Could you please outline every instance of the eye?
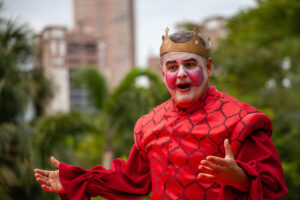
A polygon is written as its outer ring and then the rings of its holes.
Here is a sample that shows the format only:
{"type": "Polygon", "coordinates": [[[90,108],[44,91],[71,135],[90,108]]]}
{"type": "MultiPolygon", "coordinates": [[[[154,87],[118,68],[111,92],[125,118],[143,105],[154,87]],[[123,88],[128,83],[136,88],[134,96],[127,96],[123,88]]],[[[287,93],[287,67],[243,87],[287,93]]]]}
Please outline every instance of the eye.
{"type": "Polygon", "coordinates": [[[167,68],[167,70],[172,72],[177,70],[178,67],[175,65],[168,65],[167,68]]]}
{"type": "Polygon", "coordinates": [[[191,69],[192,69],[196,67],[196,63],[187,63],[183,65],[186,67],[184,68],[191,69]]]}

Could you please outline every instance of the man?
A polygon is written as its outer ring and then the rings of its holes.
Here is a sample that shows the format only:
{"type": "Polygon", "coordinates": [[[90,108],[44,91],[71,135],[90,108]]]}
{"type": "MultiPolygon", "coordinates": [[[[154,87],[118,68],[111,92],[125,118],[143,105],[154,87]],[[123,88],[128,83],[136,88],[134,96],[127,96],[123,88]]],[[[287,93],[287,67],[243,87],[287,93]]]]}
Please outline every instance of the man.
{"type": "Polygon", "coordinates": [[[142,197],[151,192],[151,199],[265,199],[273,199],[283,197],[287,192],[282,167],[276,150],[270,139],[272,128],[270,119],[265,115],[249,105],[245,104],[218,90],[209,84],[209,79],[212,73],[212,60],[209,56],[209,47],[196,28],[192,31],[186,31],[175,33],[169,37],[167,28],[160,48],[161,62],[161,68],[165,84],[171,95],[171,99],[158,106],[137,121],[134,133],[135,143],[132,148],[127,162],[120,159],[112,160],[112,169],[106,169],[101,166],[86,170],[57,161],[52,156],[51,161],[59,170],[53,171],[35,170],[35,175],[46,191],[60,193],[61,199],[88,199],[93,196],[101,196],[108,199],[134,199],[142,197]]]}

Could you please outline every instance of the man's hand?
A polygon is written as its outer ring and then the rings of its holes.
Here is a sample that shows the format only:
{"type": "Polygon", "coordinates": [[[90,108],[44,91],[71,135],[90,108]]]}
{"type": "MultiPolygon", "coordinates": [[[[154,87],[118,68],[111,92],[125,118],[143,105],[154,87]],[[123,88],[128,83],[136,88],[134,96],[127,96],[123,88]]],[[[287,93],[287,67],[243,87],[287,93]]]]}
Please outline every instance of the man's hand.
{"type": "MultiPolygon", "coordinates": [[[[42,188],[47,191],[50,192],[63,193],[65,192],[63,187],[60,181],[59,174],[59,170],[51,171],[36,169],[34,170],[35,174],[36,180],[40,183],[42,188]]],[[[58,168],[60,163],[58,160],[57,160],[52,156],[50,159],[50,160],[54,166],[58,168]]]]}
{"type": "Polygon", "coordinates": [[[199,174],[199,179],[207,181],[215,182],[221,185],[231,185],[239,190],[244,192],[248,192],[250,183],[249,177],[245,174],[244,170],[240,167],[238,165],[235,161],[234,155],[231,149],[228,139],[225,139],[224,143],[225,151],[225,158],[223,158],[212,156],[207,156],[206,159],[202,160],[198,168],[203,172],[199,174]]]}

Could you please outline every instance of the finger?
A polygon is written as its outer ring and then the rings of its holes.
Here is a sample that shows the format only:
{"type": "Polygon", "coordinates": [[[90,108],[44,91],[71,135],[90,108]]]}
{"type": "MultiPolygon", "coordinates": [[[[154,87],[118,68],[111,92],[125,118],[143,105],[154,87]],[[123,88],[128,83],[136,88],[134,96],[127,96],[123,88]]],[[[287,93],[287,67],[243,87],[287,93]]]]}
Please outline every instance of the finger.
{"type": "Polygon", "coordinates": [[[37,179],[39,177],[44,178],[48,178],[48,176],[45,176],[41,174],[37,173],[34,174],[37,179]]]}
{"type": "Polygon", "coordinates": [[[53,165],[58,168],[60,163],[58,160],[57,160],[52,156],[51,156],[50,160],[53,165]]]}
{"type": "Polygon", "coordinates": [[[214,174],[219,173],[215,171],[210,168],[203,165],[200,165],[199,168],[202,172],[214,175],[214,174]]]}
{"type": "Polygon", "coordinates": [[[212,156],[207,156],[206,160],[210,161],[216,164],[224,166],[226,164],[226,160],[223,158],[212,156]]]}
{"type": "Polygon", "coordinates": [[[40,183],[40,184],[50,186],[51,184],[47,181],[49,180],[39,177],[35,179],[40,183]]]}
{"type": "Polygon", "coordinates": [[[233,153],[230,145],[228,139],[225,139],[224,144],[225,152],[225,156],[226,154],[225,158],[234,158],[234,154],[233,153]]]}
{"type": "Polygon", "coordinates": [[[216,181],[216,177],[214,175],[203,173],[201,173],[198,175],[199,179],[211,182],[215,182],[216,181]]]}
{"type": "Polygon", "coordinates": [[[49,175],[49,171],[45,170],[35,169],[34,172],[48,177],[49,175]]]}
{"type": "Polygon", "coordinates": [[[50,186],[45,185],[41,185],[42,188],[47,191],[50,192],[54,191],[52,187],[50,186]]]}
{"type": "Polygon", "coordinates": [[[201,164],[210,168],[215,171],[222,171],[223,169],[223,167],[219,165],[213,163],[207,160],[203,160],[202,159],[201,164]]]}

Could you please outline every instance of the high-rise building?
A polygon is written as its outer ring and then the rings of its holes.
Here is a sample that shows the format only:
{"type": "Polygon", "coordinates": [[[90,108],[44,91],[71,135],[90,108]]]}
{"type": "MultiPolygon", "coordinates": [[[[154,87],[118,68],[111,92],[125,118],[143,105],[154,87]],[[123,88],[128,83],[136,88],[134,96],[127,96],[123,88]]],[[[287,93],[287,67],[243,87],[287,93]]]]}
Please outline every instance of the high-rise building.
{"type": "Polygon", "coordinates": [[[35,66],[44,68],[46,75],[52,80],[54,87],[54,98],[48,107],[48,113],[54,113],[60,111],[67,111],[71,108],[86,110],[90,108],[87,101],[87,93],[77,88],[72,88],[70,82],[72,82],[72,74],[75,69],[88,66],[93,66],[100,70],[104,75],[108,82],[108,86],[112,89],[116,87],[124,77],[134,66],[135,53],[134,48],[134,0],[73,0],[74,27],[70,30],[61,26],[48,26],[39,34],[35,37],[36,47],[35,66]]]}
{"type": "Polygon", "coordinates": [[[40,34],[36,35],[34,39],[36,50],[34,61],[36,66],[34,67],[43,68],[45,74],[51,81],[54,94],[54,97],[46,108],[46,113],[51,114],[58,112],[65,112],[69,111],[70,107],[69,92],[69,74],[68,69],[65,64],[66,49],[65,36],[66,32],[66,28],[61,26],[50,26],[45,28],[40,34]]]}
{"type": "Polygon", "coordinates": [[[70,31],[61,26],[47,26],[40,34],[35,37],[36,51],[35,62],[35,66],[43,68],[46,76],[52,81],[54,89],[54,97],[46,109],[49,114],[60,111],[68,111],[72,108],[83,110],[87,110],[92,107],[88,103],[86,91],[72,86],[72,74],[75,69],[86,67],[92,67],[99,68],[99,65],[105,61],[101,56],[106,54],[104,49],[100,47],[104,45],[104,41],[101,38],[78,31],[70,31]]]}
{"type": "Polygon", "coordinates": [[[81,30],[86,33],[94,35],[101,38],[105,41],[105,46],[101,47],[106,49],[105,61],[100,67],[101,70],[107,78],[110,88],[116,87],[127,73],[134,67],[135,54],[134,41],[135,37],[134,30],[134,0],[73,0],[74,28],[77,30],[81,30]]]}

